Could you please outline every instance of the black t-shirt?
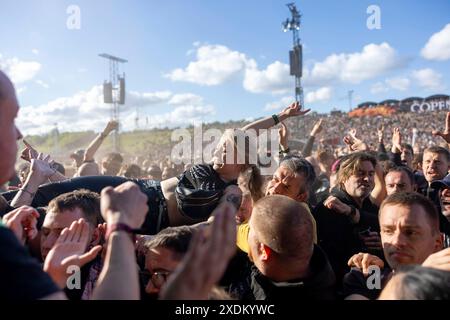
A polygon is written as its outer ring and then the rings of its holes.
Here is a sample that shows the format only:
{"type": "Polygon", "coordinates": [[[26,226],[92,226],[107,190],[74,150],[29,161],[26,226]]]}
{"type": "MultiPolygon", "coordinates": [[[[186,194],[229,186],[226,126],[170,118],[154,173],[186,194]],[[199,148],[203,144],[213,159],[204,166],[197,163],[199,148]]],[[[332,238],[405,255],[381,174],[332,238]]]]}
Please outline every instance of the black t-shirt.
{"type": "MultiPolygon", "coordinates": [[[[392,270],[387,267],[382,269],[380,273],[380,287],[376,288],[374,284],[373,278],[370,279],[362,273],[360,269],[356,268],[352,268],[349,273],[344,276],[343,283],[342,297],[345,298],[353,294],[361,295],[371,300],[376,300],[380,294],[382,290],[390,279],[392,275],[392,270]],[[368,281],[372,284],[369,288],[368,281]]],[[[373,273],[371,276],[375,276],[373,273]]]]}
{"type": "Polygon", "coordinates": [[[0,274],[3,278],[0,281],[0,301],[7,300],[34,300],[43,298],[49,295],[61,291],[46,273],[42,269],[41,265],[29,255],[25,248],[19,242],[13,232],[0,223],[0,274]]]}

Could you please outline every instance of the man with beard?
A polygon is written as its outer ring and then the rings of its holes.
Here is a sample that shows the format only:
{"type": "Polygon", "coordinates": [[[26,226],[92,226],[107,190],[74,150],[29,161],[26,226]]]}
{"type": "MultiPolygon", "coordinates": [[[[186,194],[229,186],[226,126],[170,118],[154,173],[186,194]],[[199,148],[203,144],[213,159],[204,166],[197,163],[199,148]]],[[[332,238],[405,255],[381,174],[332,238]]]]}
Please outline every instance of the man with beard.
{"type": "Polygon", "coordinates": [[[313,213],[317,223],[318,241],[319,246],[326,252],[335,273],[338,286],[348,269],[347,262],[350,257],[357,252],[366,251],[382,256],[380,239],[378,234],[379,228],[377,216],[378,207],[371,203],[369,196],[374,187],[376,159],[372,156],[363,152],[358,152],[350,155],[341,163],[338,173],[337,186],[331,191],[331,195],[322,203],[317,206],[313,213]]]}

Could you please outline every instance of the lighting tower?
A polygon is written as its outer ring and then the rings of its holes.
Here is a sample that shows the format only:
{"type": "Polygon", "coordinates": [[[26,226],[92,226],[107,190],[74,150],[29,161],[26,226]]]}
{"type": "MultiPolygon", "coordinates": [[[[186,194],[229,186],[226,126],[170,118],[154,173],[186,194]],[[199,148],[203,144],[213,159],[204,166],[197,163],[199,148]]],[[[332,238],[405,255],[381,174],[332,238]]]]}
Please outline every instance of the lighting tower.
{"type": "Polygon", "coordinates": [[[300,43],[299,32],[301,22],[300,20],[301,16],[298,11],[294,3],[289,3],[287,5],[291,13],[291,19],[287,18],[282,24],[284,32],[291,31],[293,32],[293,49],[289,51],[290,63],[290,75],[295,76],[295,100],[301,103],[303,107],[303,90],[301,85],[302,69],[302,44],[300,43]]]}
{"type": "Polygon", "coordinates": [[[109,82],[105,81],[103,85],[104,103],[112,104],[111,113],[111,120],[115,120],[119,123],[119,127],[114,131],[113,136],[113,145],[114,151],[118,152],[120,148],[119,141],[120,116],[119,109],[119,104],[125,104],[125,73],[121,77],[119,74],[119,63],[124,63],[128,62],[127,60],[107,54],[103,53],[104,54],[99,54],[99,56],[109,60],[109,82]]]}

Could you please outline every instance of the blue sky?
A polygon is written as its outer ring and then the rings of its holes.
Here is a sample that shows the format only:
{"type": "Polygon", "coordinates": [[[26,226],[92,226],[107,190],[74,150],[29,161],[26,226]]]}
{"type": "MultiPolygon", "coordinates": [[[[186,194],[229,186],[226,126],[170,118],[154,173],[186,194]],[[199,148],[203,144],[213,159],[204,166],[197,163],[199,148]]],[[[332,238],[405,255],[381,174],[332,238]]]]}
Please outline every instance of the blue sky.
{"type": "MultiPolygon", "coordinates": [[[[127,76],[127,104],[122,109],[122,128],[129,131],[135,128],[136,107],[140,115],[139,128],[184,125],[194,121],[221,121],[253,118],[274,113],[293,99],[293,78],[288,75],[288,51],[292,45],[292,33],[282,33],[281,24],[290,14],[285,1],[227,0],[120,1],[48,0],[2,0],[0,38],[0,67],[12,77],[18,91],[21,107],[18,124],[26,134],[49,132],[56,123],[61,131],[98,130],[109,120],[109,106],[101,103],[101,84],[108,75],[107,65],[97,54],[106,52],[129,60],[121,69],[127,76]],[[71,4],[80,8],[80,29],[68,30],[66,23],[70,16],[66,11],[71,4]]],[[[347,91],[354,90],[353,103],[419,96],[450,92],[450,0],[423,1],[305,0],[295,2],[303,17],[300,36],[304,45],[305,100],[307,107],[319,112],[329,112],[333,107],[348,110],[347,91]],[[369,16],[366,11],[371,4],[380,6],[382,29],[368,30],[366,23],[369,16]]]]}

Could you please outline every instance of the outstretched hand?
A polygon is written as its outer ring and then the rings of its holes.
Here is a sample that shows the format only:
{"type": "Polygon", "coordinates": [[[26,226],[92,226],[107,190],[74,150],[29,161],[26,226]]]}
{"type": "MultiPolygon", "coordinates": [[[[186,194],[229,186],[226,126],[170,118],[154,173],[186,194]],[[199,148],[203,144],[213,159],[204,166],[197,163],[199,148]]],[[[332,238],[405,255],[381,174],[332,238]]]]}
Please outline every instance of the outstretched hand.
{"type": "Polygon", "coordinates": [[[301,116],[302,116],[309,112],[310,110],[311,109],[303,110],[302,111],[302,107],[299,102],[293,102],[292,104],[285,108],[282,112],[284,114],[288,117],[301,116]]]}
{"type": "Polygon", "coordinates": [[[21,159],[22,159],[28,162],[31,162],[31,159],[35,159],[37,158],[39,154],[37,150],[32,147],[24,138],[23,141],[25,147],[26,148],[21,151],[21,159]]]}
{"type": "Polygon", "coordinates": [[[19,241],[23,244],[28,240],[35,238],[38,233],[37,227],[36,227],[39,214],[36,209],[28,206],[22,206],[8,213],[3,217],[3,221],[6,226],[14,233],[19,241]]]}
{"type": "Polygon", "coordinates": [[[345,136],[343,140],[343,141],[347,146],[351,152],[358,151],[365,151],[369,150],[369,149],[366,143],[360,139],[356,137],[356,129],[352,129],[349,131],[349,135],[345,136]]]}

